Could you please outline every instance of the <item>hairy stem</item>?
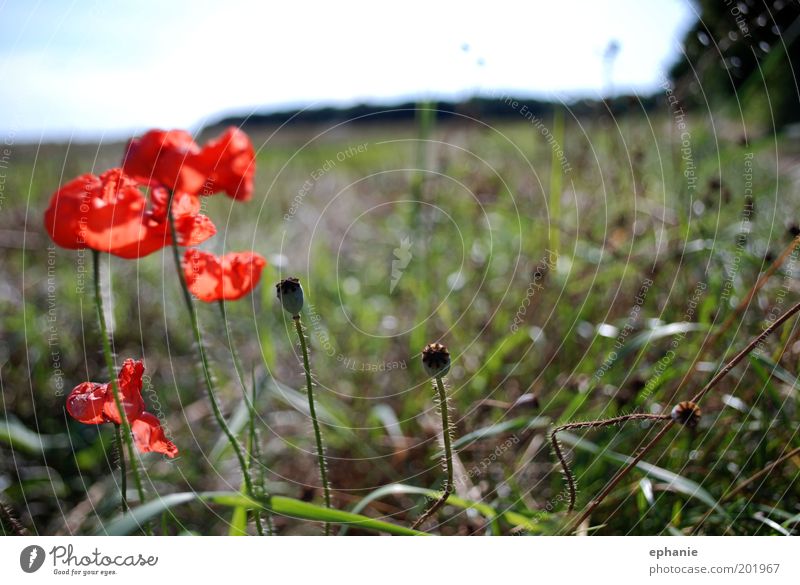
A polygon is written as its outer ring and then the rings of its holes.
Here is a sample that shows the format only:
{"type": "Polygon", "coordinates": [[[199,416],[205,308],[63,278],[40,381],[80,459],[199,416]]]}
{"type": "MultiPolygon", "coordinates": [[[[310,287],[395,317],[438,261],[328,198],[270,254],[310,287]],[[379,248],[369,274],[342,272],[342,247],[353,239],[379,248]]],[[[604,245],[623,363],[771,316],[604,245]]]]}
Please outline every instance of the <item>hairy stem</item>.
{"type": "Polygon", "coordinates": [[[561,465],[567,484],[569,495],[569,501],[568,512],[572,512],[574,508],[576,499],[576,482],[566,459],[562,451],[561,446],[557,439],[557,433],[564,431],[585,428],[597,428],[619,424],[631,420],[643,420],[662,421],[670,419],[670,415],[661,415],[641,413],[632,413],[634,414],[623,415],[607,419],[568,423],[557,427],[552,430],[550,436],[551,443],[553,450],[561,465]]]}
{"type": "MultiPolygon", "coordinates": [[[[255,420],[256,412],[254,407],[256,399],[256,385],[255,370],[251,371],[251,381],[252,393],[250,403],[252,406],[249,418],[249,432],[248,451],[250,455],[249,465],[252,473],[253,468],[260,458],[260,451],[256,429],[255,420]]],[[[261,495],[266,495],[266,484],[264,470],[263,466],[259,465],[255,482],[261,491],[261,495]]],[[[270,536],[274,535],[274,528],[272,520],[272,514],[269,510],[265,512],[266,526],[266,534],[270,536]]],[[[261,520],[261,512],[257,510],[255,512],[256,524],[260,535],[264,529],[260,526],[261,520]]]]}
{"type": "MultiPolygon", "coordinates": [[[[316,412],[313,394],[313,384],[310,370],[308,349],[299,314],[293,316],[293,318],[300,343],[303,359],[303,363],[307,388],[307,395],[309,407],[309,411],[313,426],[315,437],[319,470],[324,493],[325,504],[327,508],[331,508],[331,500],[330,487],[327,476],[327,467],[322,436],[316,412]]],[[[330,524],[326,522],[324,528],[326,536],[330,535],[330,524]]]]}
{"type": "Polygon", "coordinates": [[[437,377],[435,381],[435,386],[437,390],[441,410],[444,451],[443,461],[446,469],[446,478],[444,487],[442,493],[433,505],[414,522],[411,529],[416,529],[423,524],[426,520],[434,515],[446,502],[454,486],[454,472],[451,441],[451,428],[449,420],[449,402],[444,385],[441,377],[437,377]]]}
{"type": "Polygon", "coordinates": [[[185,304],[189,313],[191,325],[197,347],[201,369],[201,375],[205,383],[208,398],[215,418],[230,444],[238,460],[247,492],[250,497],[254,496],[252,483],[243,448],[229,427],[223,415],[218,402],[203,340],[193,300],[187,285],[182,267],[178,245],[178,239],[172,207],[173,192],[171,190],[168,205],[168,215],[172,244],[173,255],[185,304]]]}
{"type": "MultiPolygon", "coordinates": [[[[100,259],[98,250],[92,250],[93,258],[94,297],[99,326],[101,335],[104,358],[107,368],[115,404],[121,420],[120,429],[131,463],[131,472],[133,476],[139,498],[141,504],[145,502],[145,493],[136,461],[136,453],[132,437],[131,427],[122,403],[117,379],[103,306],[100,279],[100,259]]],[[[121,496],[123,511],[127,511],[126,479],[125,481],[126,470],[121,466],[122,471],[121,496]]],[[[120,451],[120,461],[124,460],[121,448],[120,451]]]]}
{"type": "Polygon", "coordinates": [[[116,449],[118,457],[118,462],[121,478],[120,482],[121,504],[123,513],[127,512],[129,508],[127,500],[127,478],[125,457],[121,426],[115,423],[115,437],[116,449]]]}
{"type": "MultiPolygon", "coordinates": [[[[228,343],[231,353],[234,366],[240,385],[244,399],[248,409],[249,431],[249,436],[247,449],[248,457],[247,465],[252,481],[252,470],[256,462],[256,458],[254,454],[255,414],[255,380],[253,380],[253,395],[252,399],[249,397],[244,379],[244,373],[242,364],[237,350],[232,341],[227,316],[226,308],[224,300],[220,300],[219,305],[228,343]]],[[[261,512],[253,509],[252,513],[254,518],[257,534],[263,536],[264,532],[261,520],[261,512]]]]}

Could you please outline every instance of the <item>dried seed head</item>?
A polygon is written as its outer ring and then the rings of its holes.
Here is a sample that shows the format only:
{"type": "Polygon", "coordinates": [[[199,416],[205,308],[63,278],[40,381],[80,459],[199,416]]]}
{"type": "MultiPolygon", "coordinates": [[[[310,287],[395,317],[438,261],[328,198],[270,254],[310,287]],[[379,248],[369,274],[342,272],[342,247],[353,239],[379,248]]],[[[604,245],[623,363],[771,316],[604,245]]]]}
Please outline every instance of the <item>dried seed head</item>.
{"type": "Polygon", "coordinates": [[[422,359],[424,370],[429,377],[438,378],[447,374],[450,368],[450,355],[448,349],[442,343],[432,343],[425,346],[422,352],[422,359]]]}
{"type": "Polygon", "coordinates": [[[283,308],[293,316],[298,315],[303,307],[304,301],[304,294],[298,278],[293,277],[289,277],[276,284],[277,293],[277,297],[283,308]]]}
{"type": "Polygon", "coordinates": [[[698,423],[701,417],[702,412],[699,406],[693,402],[689,401],[682,401],[672,409],[671,416],[673,420],[681,424],[690,428],[694,428],[698,423]]]}

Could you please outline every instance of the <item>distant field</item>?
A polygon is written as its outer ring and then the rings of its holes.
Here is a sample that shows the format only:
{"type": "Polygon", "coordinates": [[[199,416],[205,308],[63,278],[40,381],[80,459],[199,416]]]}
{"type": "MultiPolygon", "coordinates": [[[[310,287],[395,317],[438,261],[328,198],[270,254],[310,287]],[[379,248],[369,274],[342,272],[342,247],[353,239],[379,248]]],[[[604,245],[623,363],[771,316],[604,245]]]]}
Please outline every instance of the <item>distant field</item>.
{"type": "MultiPolygon", "coordinates": [[[[215,252],[254,249],[270,262],[256,293],[227,306],[233,325],[229,341],[216,306],[200,306],[200,316],[227,414],[244,408],[228,343],[238,346],[247,373],[257,378],[260,444],[270,492],[320,502],[321,496],[293,324],[274,301],[274,282],[291,274],[303,280],[308,302],[305,315],[336,507],[350,510],[377,488],[394,483],[434,489],[441,487],[435,394],[421,371],[420,352],[427,341],[443,340],[454,355],[449,381],[457,430],[457,497],[528,517],[525,528],[505,517],[490,523],[486,511],[447,505],[439,515],[439,534],[556,533],[566,523],[565,483],[546,434],[552,424],[633,412],[663,412],[694,393],[718,366],[798,299],[798,258],[793,253],[691,372],[694,355],[800,230],[797,140],[745,134],[731,122],[688,113],[684,130],[667,110],[652,118],[633,113],[618,119],[575,119],[531,121],[457,122],[253,131],[250,136],[259,151],[256,194],[246,205],[220,195],[204,201],[220,233],[205,246],[215,252]],[[678,382],[688,373],[689,381],[676,397],[678,382]]],[[[42,213],[58,184],[85,172],[118,166],[124,144],[13,145],[3,167],[0,212],[0,373],[3,417],[0,421],[0,495],[29,529],[44,533],[92,533],[117,513],[116,487],[108,473],[112,430],[76,424],[64,414],[65,393],[81,381],[106,379],[92,304],[90,255],[53,247],[42,225],[42,213]]],[[[697,530],[709,534],[797,533],[800,510],[800,456],[726,499],[739,483],[798,446],[800,335],[793,318],[703,400],[703,419],[694,431],[676,427],[645,461],[653,466],[630,473],[590,518],[599,534],[689,533],[719,501],[697,530]]],[[[196,357],[169,249],[138,261],[106,261],[116,355],[146,360],[145,400],[161,414],[182,455],[173,461],[147,456],[148,486],[160,494],[240,488],[238,469],[211,417],[194,365],[196,357]]],[[[608,429],[572,432],[562,438],[578,485],[577,509],[583,509],[653,428],[631,421],[608,429]]],[[[228,533],[231,510],[197,503],[172,509],[166,532],[228,533]]],[[[365,505],[362,513],[407,525],[419,515],[427,499],[400,488],[365,505]]],[[[319,534],[317,524],[277,517],[280,534],[319,534]]]]}

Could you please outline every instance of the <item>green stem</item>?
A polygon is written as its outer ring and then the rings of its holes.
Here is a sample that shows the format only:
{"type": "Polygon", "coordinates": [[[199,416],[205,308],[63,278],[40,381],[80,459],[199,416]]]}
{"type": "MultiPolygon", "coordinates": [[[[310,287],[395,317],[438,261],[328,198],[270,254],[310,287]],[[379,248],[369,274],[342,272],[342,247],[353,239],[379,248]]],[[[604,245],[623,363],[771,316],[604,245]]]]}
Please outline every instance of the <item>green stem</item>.
{"type": "MultiPolygon", "coordinates": [[[[313,387],[310,369],[308,351],[307,345],[299,314],[293,316],[302,351],[304,369],[306,380],[309,410],[312,421],[316,444],[319,470],[324,492],[324,498],[326,507],[331,509],[331,502],[330,487],[327,476],[327,468],[324,451],[323,441],[319,423],[317,418],[313,394],[313,387]]],[[[330,535],[330,524],[326,522],[324,526],[326,536],[330,535]]]]}
{"type": "Polygon", "coordinates": [[[435,503],[413,524],[412,529],[416,529],[432,516],[444,505],[453,489],[454,485],[454,477],[451,438],[451,431],[449,419],[449,403],[446,391],[441,377],[437,377],[435,383],[438,394],[442,419],[442,428],[444,448],[444,461],[447,475],[442,493],[435,503]]]}
{"type": "MultiPolygon", "coordinates": [[[[252,401],[248,396],[246,384],[244,380],[244,376],[243,367],[237,350],[232,342],[230,331],[228,324],[227,314],[224,300],[219,300],[218,304],[220,308],[222,318],[235,369],[241,388],[244,400],[248,408],[249,428],[249,436],[247,449],[248,457],[247,465],[252,478],[252,470],[256,462],[256,458],[253,450],[255,442],[254,438],[255,434],[255,380],[253,380],[253,394],[252,401]]],[[[264,531],[261,520],[261,513],[257,510],[252,510],[253,514],[257,533],[260,537],[264,535],[264,531]]]]}
{"type": "MultiPolygon", "coordinates": [[[[251,471],[256,463],[260,458],[260,452],[258,444],[255,423],[255,416],[256,412],[253,406],[250,413],[249,422],[249,440],[248,451],[250,455],[250,459],[249,464],[251,471]]],[[[266,485],[263,467],[259,466],[256,482],[262,492],[262,495],[266,495],[266,485]]],[[[265,511],[266,527],[266,534],[271,537],[274,532],[272,520],[272,515],[270,511],[265,511]]],[[[261,525],[261,512],[258,510],[254,510],[255,515],[256,527],[259,534],[263,535],[264,529],[261,525]]],[[[252,388],[252,394],[250,404],[254,405],[256,400],[256,388],[255,373],[253,369],[251,378],[252,388]]]]}
{"type": "MultiPolygon", "coordinates": [[[[123,407],[117,380],[117,374],[114,366],[111,348],[103,306],[100,279],[100,262],[98,250],[92,250],[93,256],[94,289],[95,303],[102,341],[104,357],[109,376],[115,404],[121,420],[121,430],[129,455],[131,463],[131,470],[141,504],[145,503],[145,494],[136,462],[136,453],[133,442],[131,428],[125,411],[123,407]]],[[[123,491],[122,497],[123,503],[127,506],[126,495],[123,491]]],[[[123,469],[123,479],[126,473],[123,469]]]]}
{"type": "Polygon", "coordinates": [[[178,240],[173,211],[171,205],[174,194],[171,190],[168,205],[168,215],[172,244],[173,255],[184,300],[190,317],[191,325],[197,346],[204,381],[214,417],[225,435],[234,451],[239,463],[248,495],[252,497],[254,493],[247,463],[242,446],[232,432],[223,415],[217,399],[197,316],[193,301],[186,282],[181,262],[178,246],[178,240]]]}
{"type": "Polygon", "coordinates": [[[127,512],[129,508],[127,500],[127,484],[125,455],[121,428],[119,424],[115,424],[115,439],[118,457],[119,459],[119,466],[121,477],[120,485],[121,499],[121,504],[123,513],[127,512]]]}

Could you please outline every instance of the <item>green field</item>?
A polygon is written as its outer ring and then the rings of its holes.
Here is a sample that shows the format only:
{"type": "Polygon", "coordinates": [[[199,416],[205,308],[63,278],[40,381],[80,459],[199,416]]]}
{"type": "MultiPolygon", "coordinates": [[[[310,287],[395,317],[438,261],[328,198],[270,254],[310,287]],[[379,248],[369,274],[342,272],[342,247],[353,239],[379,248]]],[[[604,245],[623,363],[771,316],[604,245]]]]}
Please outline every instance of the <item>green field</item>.
{"type": "MultiPolygon", "coordinates": [[[[486,121],[450,120],[439,123],[246,128],[258,150],[255,197],[246,204],[219,195],[203,201],[219,232],[205,247],[215,252],[254,249],[270,262],[255,293],[227,306],[232,328],[227,336],[217,305],[198,306],[225,413],[244,438],[248,412],[232,362],[231,344],[241,355],[248,384],[255,378],[259,462],[270,494],[321,504],[322,500],[298,346],[291,320],[275,301],[275,282],[290,275],[302,280],[307,300],[304,312],[335,507],[408,527],[419,514],[443,481],[435,393],[422,371],[420,351],[427,342],[440,340],[450,348],[454,363],[447,379],[456,429],[456,494],[425,529],[436,534],[555,534],[569,526],[564,478],[549,442],[552,425],[636,413],[663,413],[694,394],[720,366],[797,300],[797,254],[790,255],[739,316],[734,310],[798,232],[797,139],[744,130],[737,122],[690,113],[679,121],[666,106],[659,112],[563,119],[486,121]],[[711,348],[692,366],[704,339],[719,333],[711,348]]],[[[79,174],[118,166],[125,144],[12,145],[4,167],[0,216],[0,376],[3,402],[0,423],[0,498],[30,533],[94,534],[120,514],[112,428],[80,425],[65,414],[65,395],[82,380],[107,381],[93,304],[91,254],[55,248],[43,228],[42,214],[54,189],[79,174]]],[[[673,427],[578,529],[601,534],[795,534],[800,523],[800,455],[789,458],[731,495],[738,485],[800,445],[798,430],[800,335],[793,317],[705,396],[698,428],[673,427]]],[[[146,360],[145,400],[182,452],[176,460],[142,456],[149,500],[178,493],[240,490],[240,471],[209,411],[170,250],[135,261],[103,257],[102,272],[116,357],[146,360]]],[[[577,484],[577,510],[582,510],[654,430],[653,423],[630,421],[622,425],[561,435],[577,484]]],[[[156,533],[228,534],[244,527],[239,510],[213,498],[175,500],[149,527],[156,533]]],[[[278,534],[320,534],[321,523],[282,515],[276,505],[274,519],[278,534]]]]}

